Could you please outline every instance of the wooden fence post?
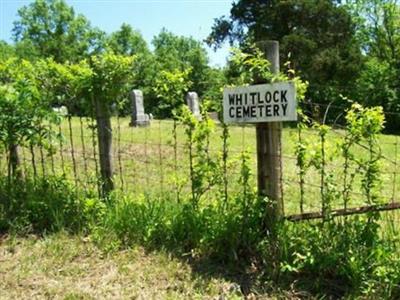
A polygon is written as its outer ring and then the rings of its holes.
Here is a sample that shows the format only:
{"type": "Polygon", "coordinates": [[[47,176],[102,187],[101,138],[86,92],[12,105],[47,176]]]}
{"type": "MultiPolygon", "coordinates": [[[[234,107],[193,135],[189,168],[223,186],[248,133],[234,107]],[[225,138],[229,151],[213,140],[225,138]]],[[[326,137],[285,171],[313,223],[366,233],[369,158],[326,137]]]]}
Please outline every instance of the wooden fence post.
{"type": "MultiPolygon", "coordinates": [[[[270,201],[270,205],[268,213],[269,225],[275,222],[283,216],[282,180],[281,146],[282,124],[281,122],[269,122],[267,123],[260,123],[256,125],[257,154],[258,194],[262,197],[267,197],[270,201]]],[[[265,41],[258,43],[258,46],[265,54],[270,63],[270,70],[275,74],[279,73],[279,43],[276,41],[265,41]]]]}
{"type": "Polygon", "coordinates": [[[101,187],[102,197],[106,196],[114,189],[113,176],[112,151],[112,130],[110,113],[109,109],[107,105],[103,99],[96,98],[95,102],[96,108],[96,116],[97,126],[98,140],[100,163],[101,183],[101,187]]]}
{"type": "MultiPolygon", "coordinates": [[[[268,197],[268,202],[263,222],[263,228],[270,242],[271,272],[271,276],[274,280],[278,280],[279,276],[280,252],[280,248],[278,236],[278,229],[277,225],[283,216],[282,179],[281,150],[282,122],[268,122],[266,123],[257,123],[256,128],[257,154],[258,195],[261,197],[268,197]]],[[[265,53],[266,57],[270,63],[270,70],[275,74],[279,73],[279,43],[276,41],[266,41],[258,43],[258,47],[265,53]]]]}
{"type": "Polygon", "coordinates": [[[11,176],[14,179],[21,179],[22,177],[22,172],[20,168],[21,164],[18,145],[12,142],[9,146],[9,161],[8,172],[9,180],[11,176]]]}

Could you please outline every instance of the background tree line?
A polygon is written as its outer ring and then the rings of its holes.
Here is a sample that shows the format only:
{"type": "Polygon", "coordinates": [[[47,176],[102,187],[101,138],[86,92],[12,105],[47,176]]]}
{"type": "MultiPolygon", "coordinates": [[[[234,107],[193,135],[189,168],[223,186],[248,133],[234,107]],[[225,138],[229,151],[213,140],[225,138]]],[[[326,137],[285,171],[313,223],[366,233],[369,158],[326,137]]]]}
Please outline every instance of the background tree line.
{"type": "MultiPolygon", "coordinates": [[[[245,50],[251,51],[251,45],[265,39],[279,40],[281,47],[281,70],[291,69],[310,83],[305,101],[316,118],[321,118],[327,106],[332,103],[328,117],[329,122],[341,122],[337,117],[354,100],[368,106],[381,105],[387,113],[387,129],[394,130],[400,126],[400,80],[400,6],[398,0],[289,0],[285,1],[263,0],[238,0],[233,3],[229,15],[216,19],[211,32],[206,41],[209,46],[218,47],[226,41],[245,50]]],[[[201,97],[211,100],[214,109],[220,109],[221,89],[225,84],[235,83],[240,75],[236,65],[228,63],[224,68],[210,67],[204,43],[189,37],[178,36],[164,29],[152,40],[153,51],[139,32],[127,24],[122,24],[119,30],[110,34],[92,26],[84,16],[78,14],[62,0],[37,0],[20,9],[12,31],[14,43],[0,42],[0,61],[14,56],[31,61],[52,57],[56,63],[75,63],[105,52],[126,56],[135,56],[135,77],[131,86],[143,90],[146,98],[146,110],[160,117],[171,117],[172,110],[183,103],[184,99],[171,100],[162,96],[159,91],[172,86],[172,82],[186,81],[184,89],[197,91],[201,97]],[[169,86],[160,86],[163,81],[169,86]]],[[[126,114],[130,108],[127,103],[120,109],[126,114]]],[[[73,113],[81,112],[78,106],[73,113]]]]}
{"type": "Polygon", "coordinates": [[[268,39],[278,40],[280,44],[281,63],[291,62],[287,65],[310,83],[306,98],[316,116],[321,118],[328,104],[332,102],[330,121],[334,122],[343,109],[349,107],[351,100],[357,101],[367,106],[381,105],[387,113],[386,117],[387,121],[386,128],[390,130],[399,129],[400,95],[399,79],[400,63],[400,8],[398,0],[289,0],[285,1],[263,0],[240,0],[233,3],[229,16],[223,16],[215,20],[212,31],[207,40],[208,44],[217,47],[226,41],[244,48],[249,44],[268,39]]]}
{"type": "MultiPolygon", "coordinates": [[[[124,23],[118,31],[108,34],[100,29],[92,26],[84,16],[76,13],[64,0],[37,0],[20,9],[12,31],[13,43],[9,44],[4,41],[0,41],[0,62],[15,57],[33,62],[46,58],[52,58],[57,64],[74,64],[108,52],[121,56],[136,56],[133,70],[136,75],[131,83],[131,88],[144,90],[146,110],[160,117],[171,117],[172,108],[183,103],[185,98],[179,99],[174,103],[168,103],[169,99],[162,97],[159,86],[161,81],[167,77],[176,77],[175,81],[184,80],[191,84],[185,84],[185,89],[197,91],[200,96],[219,97],[219,90],[223,85],[224,78],[222,69],[210,67],[205,45],[201,42],[189,37],[178,36],[164,29],[152,40],[153,52],[139,31],[124,23]]],[[[83,114],[88,113],[76,101],[72,104],[66,99],[55,98],[53,105],[67,105],[73,114],[83,114]]],[[[129,113],[130,105],[126,100],[119,113],[129,113]]]]}

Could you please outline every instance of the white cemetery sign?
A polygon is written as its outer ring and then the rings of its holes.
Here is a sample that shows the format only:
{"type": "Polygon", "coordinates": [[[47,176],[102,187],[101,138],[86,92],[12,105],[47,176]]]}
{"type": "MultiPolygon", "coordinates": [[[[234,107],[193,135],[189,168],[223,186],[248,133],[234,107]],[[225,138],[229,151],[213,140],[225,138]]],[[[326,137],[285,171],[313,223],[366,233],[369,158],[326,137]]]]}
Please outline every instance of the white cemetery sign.
{"type": "Polygon", "coordinates": [[[297,121],[296,102],[296,94],[294,82],[277,82],[279,83],[252,85],[253,86],[229,87],[224,89],[223,97],[224,121],[227,123],[259,123],[281,121],[297,121]]]}

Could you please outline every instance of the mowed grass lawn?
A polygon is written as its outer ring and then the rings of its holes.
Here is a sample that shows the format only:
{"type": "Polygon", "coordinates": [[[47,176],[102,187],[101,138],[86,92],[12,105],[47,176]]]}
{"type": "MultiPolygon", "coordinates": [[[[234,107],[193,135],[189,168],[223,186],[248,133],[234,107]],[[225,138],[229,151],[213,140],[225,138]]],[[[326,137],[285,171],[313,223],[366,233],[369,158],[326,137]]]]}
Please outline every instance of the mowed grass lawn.
{"type": "MultiPolygon", "coordinates": [[[[129,127],[130,118],[126,117],[118,119],[113,117],[113,162],[115,174],[114,179],[117,189],[123,189],[126,194],[137,194],[144,193],[158,195],[174,194],[177,177],[189,196],[190,185],[188,148],[184,125],[178,124],[176,144],[177,154],[175,158],[173,131],[174,124],[173,120],[153,120],[150,127],[129,127]]],[[[71,121],[71,131],[67,118],[61,123],[61,131],[64,137],[61,144],[54,140],[55,150],[52,156],[44,149],[41,154],[39,150],[35,150],[36,173],[52,174],[53,172],[60,174],[64,171],[68,179],[84,188],[94,188],[96,180],[96,164],[99,160],[97,146],[97,137],[90,120],[73,117],[71,121]],[[75,169],[72,163],[75,159],[75,169]]],[[[250,155],[253,185],[256,189],[256,141],[254,124],[244,126],[230,126],[228,177],[228,191],[231,196],[239,191],[240,153],[246,150],[250,155]]],[[[297,128],[290,128],[286,122],[282,137],[282,146],[283,188],[286,214],[300,213],[300,192],[297,162],[295,153],[298,140],[297,128]]],[[[398,137],[394,135],[380,135],[379,142],[384,158],[381,162],[381,181],[380,194],[383,202],[397,200],[400,183],[397,166],[399,150],[398,137]]],[[[325,150],[327,154],[327,174],[332,174],[334,187],[340,192],[343,185],[343,159],[340,153],[340,143],[343,142],[344,130],[331,130],[328,135],[325,150]]],[[[305,211],[315,211],[321,209],[320,184],[320,174],[312,165],[306,172],[304,206],[305,211]]],[[[222,150],[221,127],[216,123],[210,139],[210,156],[220,160],[222,150]]],[[[314,129],[303,130],[302,136],[308,145],[307,155],[317,152],[320,144],[318,133],[314,129]]],[[[365,205],[365,198],[361,189],[361,173],[357,171],[352,196],[349,206],[365,205]]],[[[23,149],[22,153],[25,170],[32,172],[32,156],[29,149],[23,149]]],[[[369,151],[358,145],[353,150],[357,158],[366,158],[369,151]]],[[[343,204],[338,196],[338,201],[332,205],[336,208],[341,208],[343,204]]],[[[5,173],[5,155],[3,155],[1,167],[5,173]]],[[[209,195],[214,196],[214,190],[210,190],[209,195]]]]}

